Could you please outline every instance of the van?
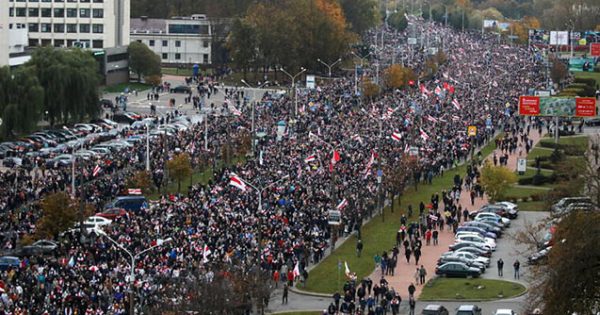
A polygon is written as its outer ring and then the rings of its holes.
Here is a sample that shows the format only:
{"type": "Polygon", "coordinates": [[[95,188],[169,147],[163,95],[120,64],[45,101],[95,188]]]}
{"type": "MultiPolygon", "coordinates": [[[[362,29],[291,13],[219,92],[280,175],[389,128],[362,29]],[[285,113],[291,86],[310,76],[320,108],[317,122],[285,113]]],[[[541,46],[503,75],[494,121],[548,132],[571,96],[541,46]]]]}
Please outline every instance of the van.
{"type": "Polygon", "coordinates": [[[105,205],[105,209],[116,208],[120,208],[124,209],[128,211],[132,211],[136,213],[140,211],[142,207],[147,207],[147,201],[145,197],[140,195],[133,196],[120,196],[116,197],[113,201],[105,205]]]}
{"type": "Polygon", "coordinates": [[[557,214],[559,215],[566,211],[569,205],[572,204],[576,203],[580,204],[584,203],[593,204],[591,198],[587,197],[565,197],[560,200],[555,204],[553,205],[551,209],[553,214],[557,214]]]}

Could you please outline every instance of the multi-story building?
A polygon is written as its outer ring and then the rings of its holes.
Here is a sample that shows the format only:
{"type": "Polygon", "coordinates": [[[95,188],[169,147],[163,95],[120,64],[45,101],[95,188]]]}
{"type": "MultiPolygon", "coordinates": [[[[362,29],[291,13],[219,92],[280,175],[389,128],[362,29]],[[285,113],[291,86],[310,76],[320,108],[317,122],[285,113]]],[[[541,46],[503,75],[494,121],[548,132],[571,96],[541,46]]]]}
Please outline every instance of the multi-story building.
{"type": "Polygon", "coordinates": [[[160,57],[163,64],[211,64],[211,40],[212,34],[210,21],[203,14],[196,14],[189,17],[174,17],[170,19],[156,19],[144,17],[136,18],[131,18],[131,30],[130,35],[131,41],[136,41],[144,43],[160,57]]]}
{"type": "Polygon", "coordinates": [[[8,40],[9,25],[8,20],[8,8],[3,5],[0,5],[0,67],[3,66],[8,65],[9,59],[8,40]]]}
{"type": "Polygon", "coordinates": [[[9,0],[8,10],[10,24],[16,24],[27,27],[28,33],[28,46],[36,46],[73,47],[94,48],[98,49],[108,47],[126,46],[129,42],[130,0],[9,0]]]}

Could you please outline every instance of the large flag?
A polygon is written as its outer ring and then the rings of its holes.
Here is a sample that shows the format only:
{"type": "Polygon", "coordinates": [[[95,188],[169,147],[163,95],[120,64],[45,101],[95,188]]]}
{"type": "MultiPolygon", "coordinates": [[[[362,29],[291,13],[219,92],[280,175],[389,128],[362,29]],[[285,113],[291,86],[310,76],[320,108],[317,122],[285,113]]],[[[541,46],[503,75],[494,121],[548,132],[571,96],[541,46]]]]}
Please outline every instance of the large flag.
{"type": "Polygon", "coordinates": [[[366,166],[364,173],[363,179],[366,179],[370,173],[371,168],[374,163],[376,158],[378,158],[377,152],[376,154],[375,151],[371,151],[371,156],[366,166]]]}
{"type": "Polygon", "coordinates": [[[98,165],[97,164],[94,168],[92,173],[93,177],[96,177],[99,173],[101,171],[101,167],[98,165]]]}
{"type": "Polygon", "coordinates": [[[213,252],[209,249],[208,245],[205,245],[203,249],[203,261],[204,263],[208,262],[208,256],[213,252]]]}
{"type": "Polygon", "coordinates": [[[420,133],[420,137],[424,140],[427,141],[429,139],[429,135],[421,128],[419,129],[420,133]]]}
{"type": "Polygon", "coordinates": [[[348,203],[347,199],[344,198],[336,207],[336,209],[340,211],[344,209],[348,204],[348,203]]]}
{"type": "Polygon", "coordinates": [[[345,268],[345,276],[348,278],[352,277],[351,276],[351,272],[348,265],[346,261],[344,262],[345,268]]]}
{"type": "Polygon", "coordinates": [[[229,185],[236,187],[241,190],[244,191],[246,191],[248,187],[247,186],[243,180],[237,175],[234,173],[232,173],[231,172],[229,185]]]}
{"type": "Polygon", "coordinates": [[[422,96],[426,97],[432,93],[428,90],[427,89],[424,84],[421,84],[420,87],[420,89],[422,96]]]}
{"type": "Polygon", "coordinates": [[[297,277],[300,276],[300,272],[299,261],[298,261],[295,266],[293,270],[293,275],[295,279],[297,277]]]}
{"type": "Polygon", "coordinates": [[[316,155],[312,155],[304,159],[305,164],[306,163],[310,163],[316,161],[317,159],[316,155]]]}
{"type": "Polygon", "coordinates": [[[330,171],[333,172],[334,167],[337,162],[341,160],[340,155],[338,151],[334,149],[330,163],[330,171]]]}
{"type": "Polygon", "coordinates": [[[438,121],[438,119],[430,115],[427,115],[426,118],[428,121],[434,122],[432,123],[437,123],[438,121]]]}
{"type": "Polygon", "coordinates": [[[461,107],[457,99],[453,99],[452,102],[453,105],[457,110],[461,110],[461,107]]]}
{"type": "Polygon", "coordinates": [[[391,137],[392,137],[393,140],[397,141],[401,141],[402,136],[401,133],[395,132],[393,132],[391,137]]]}
{"type": "Polygon", "coordinates": [[[241,111],[236,108],[237,107],[232,106],[232,113],[236,116],[240,116],[242,115],[241,111]]]}

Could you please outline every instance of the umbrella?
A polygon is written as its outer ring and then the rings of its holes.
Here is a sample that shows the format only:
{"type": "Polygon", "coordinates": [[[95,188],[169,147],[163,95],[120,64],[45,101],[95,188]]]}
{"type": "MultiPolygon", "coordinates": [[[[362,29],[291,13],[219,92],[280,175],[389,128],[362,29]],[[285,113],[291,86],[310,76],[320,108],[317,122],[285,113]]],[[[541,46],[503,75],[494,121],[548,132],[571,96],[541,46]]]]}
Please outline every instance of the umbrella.
{"type": "Polygon", "coordinates": [[[96,266],[90,266],[88,269],[88,270],[94,272],[96,272],[100,269],[96,266]]]}

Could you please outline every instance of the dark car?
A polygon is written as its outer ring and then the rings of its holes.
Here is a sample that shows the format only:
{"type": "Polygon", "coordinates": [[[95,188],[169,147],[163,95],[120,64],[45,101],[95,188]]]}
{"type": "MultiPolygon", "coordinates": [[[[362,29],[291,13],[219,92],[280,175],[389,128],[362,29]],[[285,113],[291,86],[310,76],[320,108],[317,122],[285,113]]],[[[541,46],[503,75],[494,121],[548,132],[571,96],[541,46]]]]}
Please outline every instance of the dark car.
{"type": "Polygon", "coordinates": [[[488,248],[484,248],[486,247],[479,246],[473,243],[468,243],[464,242],[466,243],[459,243],[451,244],[449,247],[450,250],[454,251],[462,248],[469,247],[475,247],[482,250],[483,251],[492,253],[490,252],[492,251],[488,248]]]}
{"type": "Polygon", "coordinates": [[[443,265],[447,263],[454,262],[465,264],[467,266],[479,269],[482,274],[485,270],[485,264],[481,263],[477,261],[472,261],[465,258],[451,255],[449,256],[441,256],[438,260],[437,265],[439,266],[443,265]]]}
{"type": "Polygon", "coordinates": [[[107,108],[113,108],[114,106],[113,102],[111,100],[107,99],[100,99],[99,102],[102,107],[107,108]]]}
{"type": "Polygon", "coordinates": [[[473,219],[477,216],[477,214],[484,212],[493,213],[497,214],[503,217],[508,217],[508,213],[506,208],[501,206],[493,205],[485,205],[480,209],[476,211],[470,212],[469,215],[470,218],[473,219]]]}
{"type": "Polygon", "coordinates": [[[449,315],[449,312],[444,306],[435,304],[430,304],[425,307],[422,312],[421,315],[449,315]]]}
{"type": "Polygon", "coordinates": [[[4,257],[0,257],[0,271],[5,271],[9,269],[10,268],[18,269],[20,266],[20,259],[16,257],[12,256],[2,256],[4,257]]]}
{"type": "Polygon", "coordinates": [[[113,115],[112,120],[118,123],[125,123],[130,125],[134,122],[138,120],[133,117],[133,116],[127,113],[117,113],[113,115]]]}
{"type": "Polygon", "coordinates": [[[465,245],[470,245],[467,243],[459,243],[455,244],[461,246],[458,248],[456,248],[452,251],[460,251],[467,252],[480,256],[484,257],[488,257],[488,258],[492,256],[492,251],[477,247],[471,246],[462,246],[465,245]]]}
{"type": "Polygon", "coordinates": [[[549,246],[535,253],[528,257],[528,264],[531,265],[543,264],[547,261],[548,257],[548,255],[552,247],[553,246],[549,246]]]}
{"type": "Polygon", "coordinates": [[[453,277],[479,277],[481,274],[481,270],[476,267],[470,267],[463,263],[457,262],[449,262],[436,267],[435,272],[438,276],[453,277]]]}
{"type": "Polygon", "coordinates": [[[96,216],[103,217],[111,220],[115,220],[117,218],[128,215],[128,213],[125,209],[119,208],[109,208],[111,209],[107,209],[100,213],[97,213],[96,216]]]}
{"type": "Polygon", "coordinates": [[[496,234],[498,238],[501,237],[502,233],[502,229],[500,227],[494,226],[488,223],[480,221],[469,221],[464,223],[463,222],[463,226],[474,226],[479,227],[487,231],[488,232],[492,232],[496,234]]]}
{"type": "Polygon", "coordinates": [[[105,209],[120,208],[137,213],[139,211],[144,207],[147,206],[147,201],[145,197],[140,195],[133,195],[131,196],[118,196],[111,202],[105,206],[105,209]]]}
{"type": "Polygon", "coordinates": [[[461,305],[457,310],[456,315],[481,315],[482,309],[475,305],[461,305]]]}
{"type": "Polygon", "coordinates": [[[191,93],[191,88],[187,86],[183,85],[180,85],[170,89],[170,93],[191,93]]]}

